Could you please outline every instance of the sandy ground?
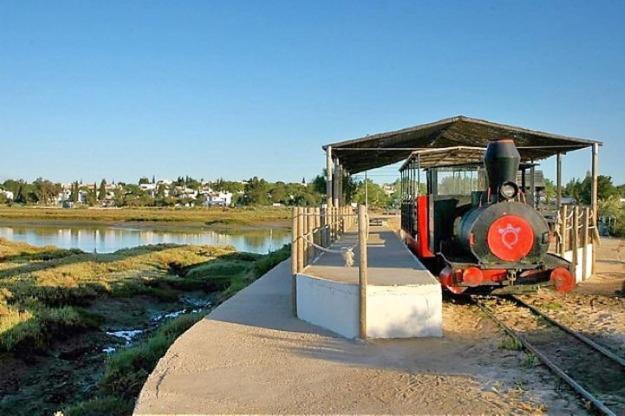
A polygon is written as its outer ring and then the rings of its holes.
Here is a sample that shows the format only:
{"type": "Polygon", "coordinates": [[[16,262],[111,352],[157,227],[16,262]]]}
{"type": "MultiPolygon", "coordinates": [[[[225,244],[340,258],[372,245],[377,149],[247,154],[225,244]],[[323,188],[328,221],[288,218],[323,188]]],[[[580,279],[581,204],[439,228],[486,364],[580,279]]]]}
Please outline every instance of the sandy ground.
{"type": "Polygon", "coordinates": [[[596,261],[596,274],[590,279],[581,283],[575,292],[579,294],[584,294],[614,296],[615,295],[625,296],[625,239],[611,238],[602,237],[601,244],[597,250],[596,261]]]}
{"type": "Polygon", "coordinates": [[[177,340],[146,382],[135,409],[136,414],[292,413],[330,413],[491,414],[579,414],[584,412],[576,398],[566,390],[559,390],[555,379],[542,367],[524,365],[525,353],[502,348],[503,336],[493,323],[471,306],[447,302],[444,308],[444,337],[366,342],[347,340],[293,318],[290,312],[290,264],[285,262],[221,306],[177,340]]]}

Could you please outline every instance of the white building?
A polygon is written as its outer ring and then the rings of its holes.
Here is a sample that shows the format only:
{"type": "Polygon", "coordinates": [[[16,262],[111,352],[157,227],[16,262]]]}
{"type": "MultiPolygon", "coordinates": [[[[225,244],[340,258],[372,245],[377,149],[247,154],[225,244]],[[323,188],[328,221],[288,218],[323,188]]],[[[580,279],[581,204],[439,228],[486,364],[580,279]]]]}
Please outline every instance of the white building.
{"type": "Polygon", "coordinates": [[[205,196],[204,205],[209,206],[230,206],[232,203],[232,193],[226,192],[221,191],[217,192],[211,190],[206,192],[200,193],[205,196]]]}
{"type": "Polygon", "coordinates": [[[11,202],[14,198],[14,196],[13,192],[7,190],[1,189],[0,190],[0,194],[4,195],[7,200],[11,200],[11,202]]]}
{"type": "Polygon", "coordinates": [[[147,193],[150,197],[155,197],[157,188],[157,184],[153,183],[141,183],[143,184],[139,184],[139,188],[143,191],[147,193]]]}

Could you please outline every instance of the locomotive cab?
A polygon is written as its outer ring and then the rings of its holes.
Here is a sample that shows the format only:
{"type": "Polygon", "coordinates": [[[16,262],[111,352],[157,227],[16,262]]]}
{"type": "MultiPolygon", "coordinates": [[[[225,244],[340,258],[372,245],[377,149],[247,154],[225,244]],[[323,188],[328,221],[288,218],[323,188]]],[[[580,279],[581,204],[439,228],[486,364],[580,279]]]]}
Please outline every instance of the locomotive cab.
{"type": "Polygon", "coordinates": [[[534,163],[521,164],[519,153],[511,139],[492,140],[486,148],[458,147],[442,149],[428,149],[414,152],[400,169],[402,194],[401,223],[403,236],[408,246],[434,274],[439,276],[440,283],[453,293],[461,293],[470,288],[479,287],[501,293],[509,293],[541,285],[555,285],[559,291],[569,291],[576,285],[570,270],[570,263],[557,255],[548,252],[551,236],[550,227],[544,216],[538,209],[538,199],[535,187],[534,163]],[[531,176],[529,187],[526,182],[528,170],[531,176]],[[425,186],[420,182],[423,175],[425,180],[425,186]]]}

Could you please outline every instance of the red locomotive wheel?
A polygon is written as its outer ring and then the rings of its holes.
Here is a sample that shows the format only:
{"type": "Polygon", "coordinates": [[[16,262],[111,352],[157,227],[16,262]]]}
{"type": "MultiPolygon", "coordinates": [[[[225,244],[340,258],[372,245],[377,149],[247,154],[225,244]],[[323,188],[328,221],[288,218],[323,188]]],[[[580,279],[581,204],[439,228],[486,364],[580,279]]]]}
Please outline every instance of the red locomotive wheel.
{"type": "Polygon", "coordinates": [[[566,293],[569,292],[575,288],[576,284],[574,276],[569,272],[569,270],[563,267],[558,267],[551,271],[550,276],[550,280],[554,285],[555,290],[562,293],[566,293]]]}
{"type": "Polygon", "coordinates": [[[492,223],[488,231],[487,240],[488,246],[492,253],[499,258],[505,261],[512,262],[518,261],[527,256],[532,249],[534,244],[534,232],[530,224],[524,218],[514,215],[506,215],[499,218],[492,223]]]}

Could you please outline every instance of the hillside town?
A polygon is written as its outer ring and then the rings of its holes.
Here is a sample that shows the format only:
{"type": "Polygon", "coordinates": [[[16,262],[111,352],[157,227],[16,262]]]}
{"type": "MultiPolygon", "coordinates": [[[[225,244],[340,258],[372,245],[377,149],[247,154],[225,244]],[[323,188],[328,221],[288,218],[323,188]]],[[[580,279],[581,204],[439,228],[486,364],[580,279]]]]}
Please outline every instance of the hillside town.
{"type": "Polygon", "coordinates": [[[66,183],[56,183],[46,179],[39,178],[32,182],[9,179],[0,184],[0,204],[15,205],[27,205],[70,208],[79,206],[108,208],[149,206],[162,207],[226,207],[254,205],[276,206],[319,203],[324,186],[317,178],[309,184],[304,178],[300,183],[268,182],[260,178],[254,177],[247,180],[231,181],[220,179],[213,181],[198,180],[187,176],[173,180],[142,177],[137,183],[130,183],[101,180],[100,184],[77,181],[66,183]]]}

